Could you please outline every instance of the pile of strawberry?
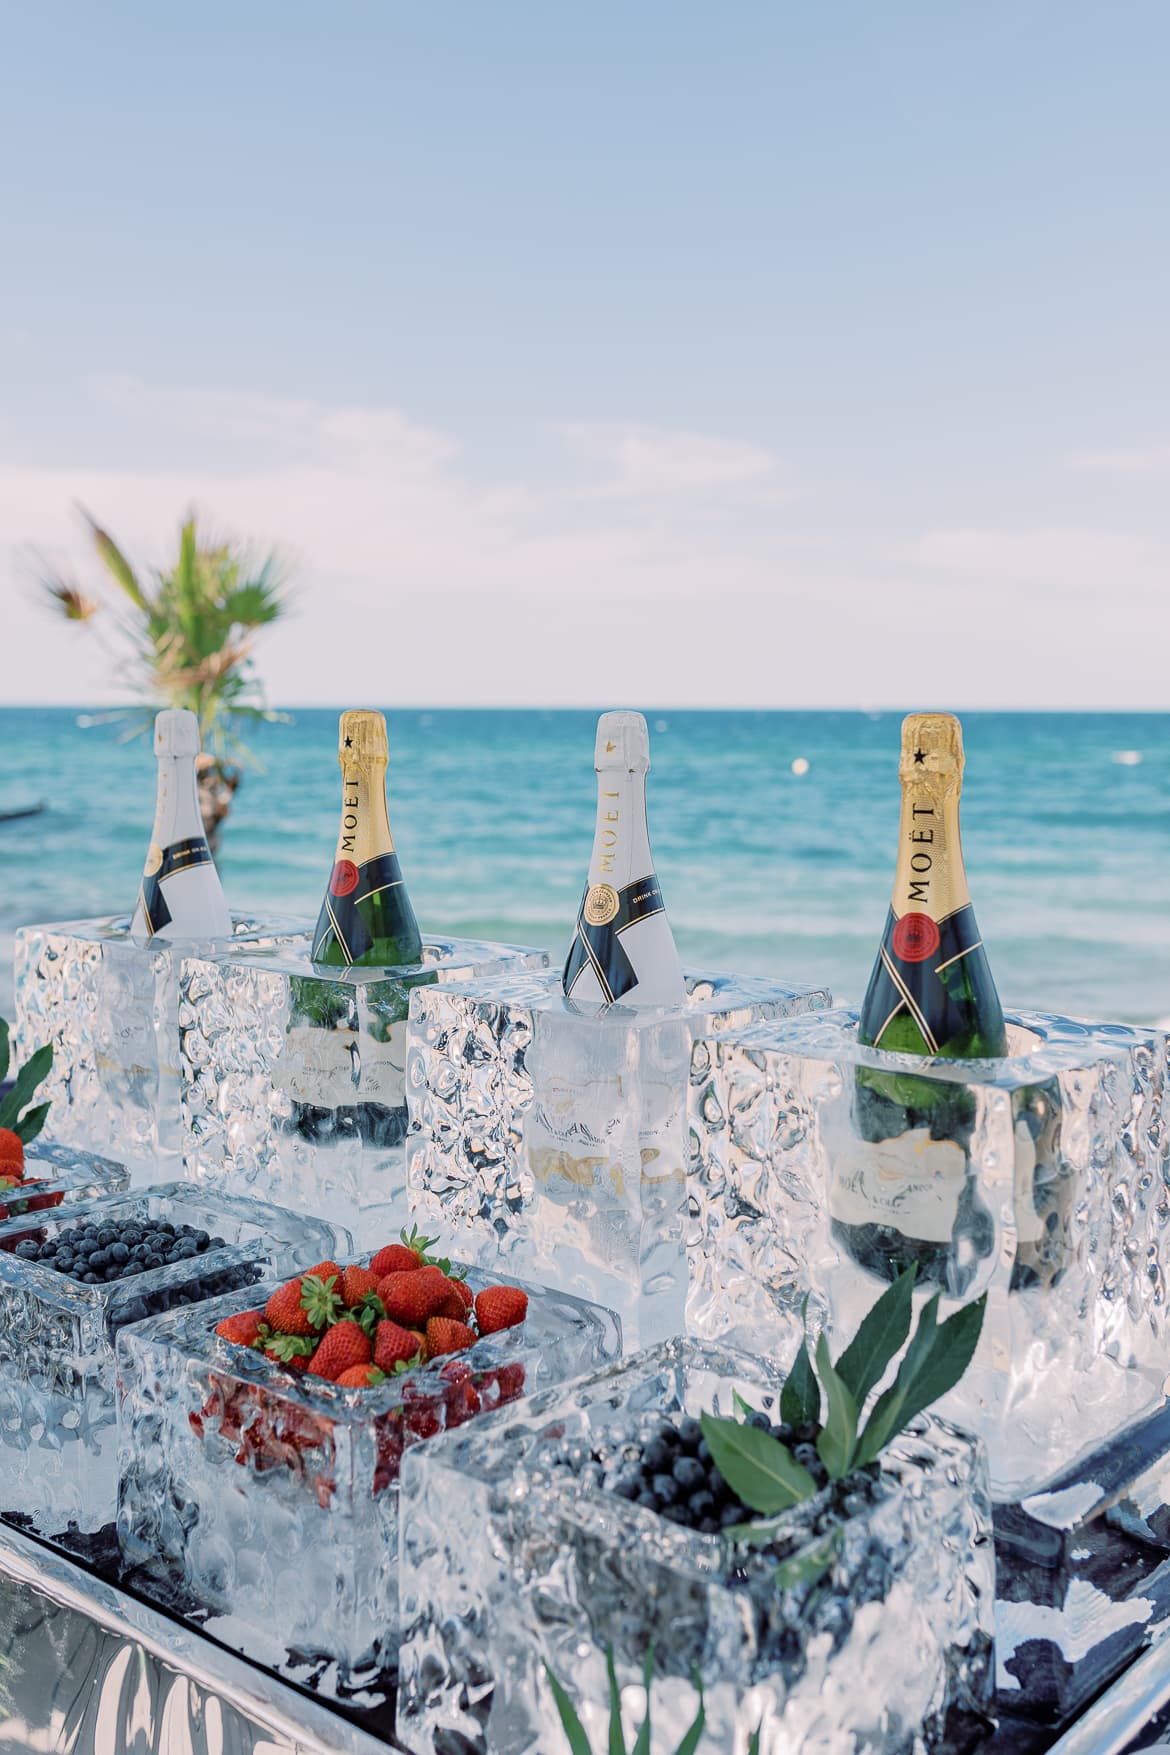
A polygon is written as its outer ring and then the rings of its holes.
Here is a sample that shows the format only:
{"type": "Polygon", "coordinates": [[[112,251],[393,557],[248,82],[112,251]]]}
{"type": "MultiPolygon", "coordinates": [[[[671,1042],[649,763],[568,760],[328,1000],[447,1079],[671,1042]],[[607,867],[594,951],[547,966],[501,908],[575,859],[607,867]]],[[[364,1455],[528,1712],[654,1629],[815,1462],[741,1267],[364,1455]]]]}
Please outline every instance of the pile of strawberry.
{"type": "Polygon", "coordinates": [[[276,1290],[263,1308],[224,1318],[215,1332],[232,1343],[258,1350],[287,1369],[310,1373],[349,1388],[367,1388],[438,1357],[463,1352],[482,1338],[523,1323],[527,1314],[527,1295],[518,1288],[500,1285],[473,1294],[466,1281],[451,1273],[449,1261],[432,1261],[427,1253],[434,1240],[412,1233],[378,1251],[368,1267],[323,1261],[276,1290]]]}

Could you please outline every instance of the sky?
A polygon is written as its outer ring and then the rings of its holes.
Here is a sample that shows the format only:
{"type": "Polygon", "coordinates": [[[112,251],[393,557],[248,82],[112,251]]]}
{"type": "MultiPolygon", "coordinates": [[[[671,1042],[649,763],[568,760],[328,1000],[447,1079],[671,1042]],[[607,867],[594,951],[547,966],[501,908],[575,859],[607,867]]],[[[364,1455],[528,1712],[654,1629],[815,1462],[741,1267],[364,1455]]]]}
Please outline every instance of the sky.
{"type": "Polygon", "coordinates": [[[204,0],[199,8],[0,0],[0,642],[2,702],[102,702],[121,692],[92,630],[55,625],[36,600],[37,569],[96,580],[75,503],[85,504],[143,567],[166,563],[189,506],[216,532],[280,548],[296,574],[295,612],[257,648],[272,702],[495,705],[1167,707],[1170,703],[1170,10],[1159,0],[991,0],[977,8],[920,3],[512,4],[204,0]]]}

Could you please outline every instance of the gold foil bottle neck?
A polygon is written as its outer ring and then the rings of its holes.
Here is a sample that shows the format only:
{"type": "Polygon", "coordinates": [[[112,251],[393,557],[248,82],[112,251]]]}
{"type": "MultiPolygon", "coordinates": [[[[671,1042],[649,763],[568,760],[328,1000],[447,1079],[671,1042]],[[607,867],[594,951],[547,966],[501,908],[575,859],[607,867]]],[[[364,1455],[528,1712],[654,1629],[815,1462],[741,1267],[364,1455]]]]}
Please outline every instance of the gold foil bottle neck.
{"type": "Polygon", "coordinates": [[[961,722],[954,715],[943,713],[914,713],[903,720],[899,774],[902,784],[922,785],[947,791],[958,791],[961,786],[964,764],[961,722]]]}
{"type": "Polygon", "coordinates": [[[386,764],[389,756],[387,728],[383,714],[373,710],[349,710],[341,714],[339,725],[339,760],[343,768],[348,763],[369,761],[386,764]]]}

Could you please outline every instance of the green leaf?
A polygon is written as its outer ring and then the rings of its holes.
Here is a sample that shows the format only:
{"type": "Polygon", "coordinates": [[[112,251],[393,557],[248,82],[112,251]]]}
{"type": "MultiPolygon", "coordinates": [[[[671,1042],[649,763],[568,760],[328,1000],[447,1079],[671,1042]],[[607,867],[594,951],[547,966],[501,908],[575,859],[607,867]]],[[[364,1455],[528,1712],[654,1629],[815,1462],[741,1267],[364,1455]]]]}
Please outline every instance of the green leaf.
{"type": "MultiPolygon", "coordinates": [[[[609,1695],[610,1715],[608,1738],[608,1755],[627,1755],[621,1719],[621,1696],[617,1681],[613,1646],[611,1642],[606,1649],[606,1659],[609,1695]]],[[[647,1708],[647,1719],[650,1714],[647,1708]]]]}
{"type": "Polygon", "coordinates": [[[818,1339],[816,1353],[816,1369],[827,1396],[828,1413],[825,1425],[817,1441],[818,1453],[832,1479],[844,1478],[853,1466],[857,1440],[858,1410],[853,1395],[831,1363],[826,1335],[822,1334],[818,1339]]]}
{"type": "Polygon", "coordinates": [[[573,1755],[592,1755],[586,1734],[570,1698],[549,1665],[545,1662],[544,1667],[565,1735],[573,1755]]]}
{"type": "Polygon", "coordinates": [[[853,1339],[837,1361],[835,1370],[852,1395],[859,1411],[863,1407],[867,1398],[907,1339],[912,1317],[912,1294],[917,1268],[913,1265],[901,1273],[870,1309],[853,1339]]]}
{"type": "Polygon", "coordinates": [[[80,507],[81,512],[89,526],[98,554],[110,575],[139,610],[149,612],[151,607],[128,561],[113,540],[85,508],[80,507]]]}
{"type": "Polygon", "coordinates": [[[51,1107],[50,1103],[46,1102],[27,1111],[14,1129],[23,1144],[28,1145],[43,1129],[51,1107]]]}
{"type": "Polygon", "coordinates": [[[36,1087],[48,1073],[52,1064],[53,1054],[52,1044],[45,1044],[35,1052],[17,1073],[12,1089],[0,1105],[0,1127],[14,1129],[17,1121],[36,1087]]]}
{"type": "Polygon", "coordinates": [[[840,1548],[844,1532],[842,1526],[838,1526],[821,1539],[777,1566],[774,1577],[778,1589],[783,1590],[814,1583],[830,1568],[840,1548]]]}
{"type": "Polygon", "coordinates": [[[893,1384],[877,1401],[863,1433],[857,1454],[860,1464],[870,1463],[909,1422],[947,1392],[961,1379],[974,1353],[982,1329],[987,1294],[954,1312],[941,1326],[936,1323],[940,1294],[936,1292],[923,1309],[893,1384]]]}
{"type": "MultiPolygon", "coordinates": [[[[642,1680],[646,1698],[646,1707],[642,1723],[638,1731],[632,1755],[650,1755],[651,1747],[651,1712],[650,1693],[652,1682],[654,1663],[654,1646],[652,1641],[644,1654],[642,1680]]],[[[612,1645],[606,1649],[608,1657],[612,1652],[612,1645]]],[[[613,1733],[611,1727],[611,1743],[613,1733]]]]}
{"type": "Polygon", "coordinates": [[[757,1727],[752,1733],[749,1741],[747,1755],[760,1755],[761,1728],[757,1727]]]}
{"type": "MultiPolygon", "coordinates": [[[[698,1713],[677,1748],[676,1755],[695,1755],[705,1729],[705,1706],[704,1693],[701,1676],[696,1668],[693,1674],[693,1679],[699,1698],[698,1713]]],[[[645,1755],[649,1755],[649,1744],[645,1755]]],[[[637,1750],[634,1755],[640,1755],[637,1750]]]]}
{"type": "Polygon", "coordinates": [[[7,1077],[10,1060],[10,1029],[8,1023],[0,1018],[0,1082],[4,1081],[7,1077]]]}
{"type": "Polygon", "coordinates": [[[733,1388],[732,1393],[732,1408],[735,1413],[745,1418],[756,1411],[745,1399],[738,1390],[733,1388]]]}
{"type": "Polygon", "coordinates": [[[790,1370],[781,1395],[780,1406],[781,1420],[793,1426],[809,1423],[820,1423],[821,1394],[808,1353],[807,1340],[803,1340],[790,1370]]]}
{"type": "Polygon", "coordinates": [[[703,1433],[718,1471],[744,1504],[765,1515],[777,1513],[812,1497],[817,1490],[815,1480],[792,1456],[786,1447],[769,1433],[735,1420],[718,1418],[704,1411],[700,1416],[703,1433]]]}

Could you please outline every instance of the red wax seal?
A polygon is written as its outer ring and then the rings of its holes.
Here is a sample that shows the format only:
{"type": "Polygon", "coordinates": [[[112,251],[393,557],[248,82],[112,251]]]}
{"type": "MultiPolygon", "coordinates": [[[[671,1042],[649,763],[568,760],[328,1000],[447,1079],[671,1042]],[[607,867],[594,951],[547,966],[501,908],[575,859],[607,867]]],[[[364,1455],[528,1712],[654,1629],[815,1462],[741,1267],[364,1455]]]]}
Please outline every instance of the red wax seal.
{"type": "Polygon", "coordinates": [[[892,936],[892,947],[894,954],[899,960],[913,963],[925,960],[936,952],[940,943],[939,927],[928,914],[914,912],[905,915],[897,921],[892,936]]]}
{"type": "Polygon", "coordinates": [[[330,882],[330,892],[339,897],[348,895],[357,887],[359,880],[359,870],[357,865],[349,860],[340,860],[334,866],[330,882]]]}

